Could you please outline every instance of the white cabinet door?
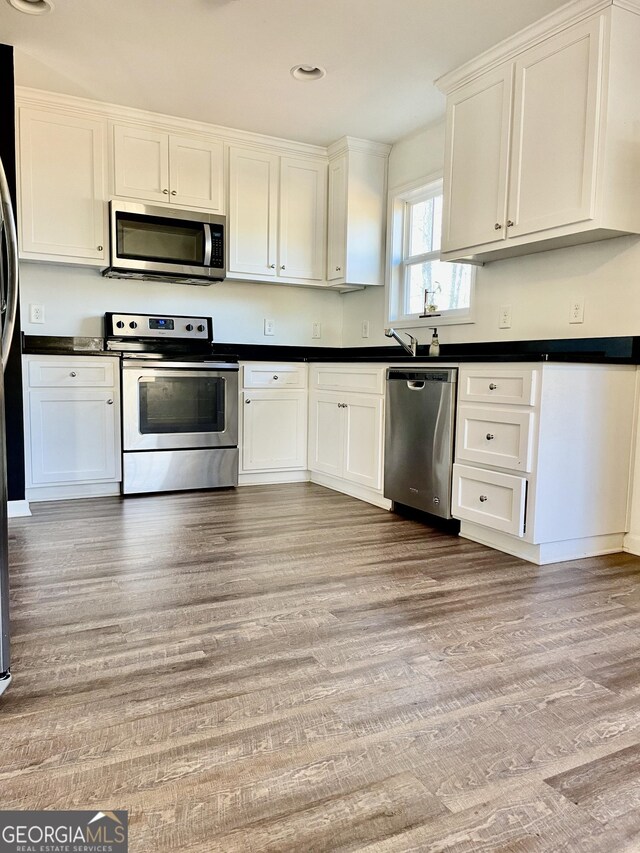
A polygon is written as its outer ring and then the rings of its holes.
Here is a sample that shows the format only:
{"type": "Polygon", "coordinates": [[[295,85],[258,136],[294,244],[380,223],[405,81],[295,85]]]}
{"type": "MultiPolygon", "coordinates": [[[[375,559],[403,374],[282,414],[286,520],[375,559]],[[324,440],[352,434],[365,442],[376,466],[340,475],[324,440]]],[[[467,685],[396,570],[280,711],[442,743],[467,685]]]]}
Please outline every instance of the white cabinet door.
{"type": "Polygon", "coordinates": [[[20,191],[20,247],[22,257],[48,256],[69,262],[105,262],[105,160],[106,125],[103,121],[76,117],[60,113],[21,108],[19,114],[20,191]]]}
{"type": "Polygon", "coordinates": [[[250,471],[304,469],[306,464],[307,412],[305,391],[272,390],[244,391],[241,396],[243,415],[242,448],[242,470],[250,471]]]}
{"type": "Polygon", "coordinates": [[[114,128],[114,183],[116,195],[145,200],[168,203],[169,199],[169,137],[167,133],[133,126],[117,125],[114,128]]]}
{"type": "Polygon", "coordinates": [[[279,245],[279,273],[282,277],[321,281],[324,277],[325,255],[327,162],[290,157],[282,157],[280,165],[280,222],[279,245]]]}
{"type": "Polygon", "coordinates": [[[602,36],[603,18],[599,16],[558,35],[527,51],[516,62],[515,102],[509,198],[509,236],[518,236],[586,220],[594,217],[596,163],[600,100],[600,67],[602,59],[602,36]]]}
{"type": "Polygon", "coordinates": [[[29,431],[27,446],[30,450],[30,485],[64,484],[91,481],[115,481],[119,478],[120,458],[117,439],[119,434],[118,408],[111,389],[87,388],[75,390],[69,389],[48,388],[28,391],[29,431]]]}
{"type": "Polygon", "coordinates": [[[513,77],[513,66],[508,63],[452,93],[447,102],[442,252],[446,252],[504,240],[506,236],[506,206],[507,176],[513,77]]]}
{"type": "Polygon", "coordinates": [[[278,193],[278,176],[279,156],[264,152],[232,147],[229,153],[229,180],[230,184],[229,207],[229,273],[243,273],[265,277],[276,276],[278,193]]]}
{"type": "Polygon", "coordinates": [[[353,395],[348,398],[344,415],[346,419],[344,447],[343,478],[378,491],[382,488],[382,472],[383,398],[365,395],[353,395]]]}
{"type": "Polygon", "coordinates": [[[170,173],[170,201],[185,206],[220,212],[224,211],[223,182],[223,142],[218,140],[210,140],[171,135],[169,139],[170,173]]]}
{"type": "Polygon", "coordinates": [[[343,470],[344,448],[344,396],[334,393],[320,393],[311,395],[309,417],[310,421],[308,466],[310,470],[328,474],[338,477],[342,476],[343,470]]]}
{"type": "Polygon", "coordinates": [[[347,158],[345,154],[337,158],[329,164],[328,228],[327,279],[331,281],[344,279],[346,275],[347,204],[347,158]]]}

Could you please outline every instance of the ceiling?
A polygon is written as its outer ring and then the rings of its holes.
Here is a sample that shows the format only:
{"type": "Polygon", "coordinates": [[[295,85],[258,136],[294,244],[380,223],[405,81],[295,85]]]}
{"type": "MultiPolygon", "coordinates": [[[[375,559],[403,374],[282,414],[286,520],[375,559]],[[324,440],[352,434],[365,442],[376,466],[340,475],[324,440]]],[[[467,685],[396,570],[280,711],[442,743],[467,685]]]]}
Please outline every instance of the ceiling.
{"type": "Polygon", "coordinates": [[[345,134],[389,143],[442,117],[445,102],[432,80],[563,4],[564,0],[318,0],[97,0],[55,0],[55,11],[42,17],[22,14],[0,0],[0,40],[16,47],[16,80],[20,84],[308,142],[326,145],[345,134]],[[328,75],[320,81],[302,82],[292,79],[289,68],[299,63],[324,66],[328,75]]]}

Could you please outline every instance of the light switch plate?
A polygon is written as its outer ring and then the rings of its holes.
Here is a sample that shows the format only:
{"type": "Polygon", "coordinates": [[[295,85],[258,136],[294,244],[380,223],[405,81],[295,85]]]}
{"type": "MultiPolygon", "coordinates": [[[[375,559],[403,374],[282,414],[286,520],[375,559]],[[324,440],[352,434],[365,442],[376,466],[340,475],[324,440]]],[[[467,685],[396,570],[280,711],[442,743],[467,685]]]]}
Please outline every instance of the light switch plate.
{"type": "Polygon", "coordinates": [[[264,336],[273,336],[275,333],[275,322],[273,319],[269,319],[265,318],[264,321],[264,336]]]}

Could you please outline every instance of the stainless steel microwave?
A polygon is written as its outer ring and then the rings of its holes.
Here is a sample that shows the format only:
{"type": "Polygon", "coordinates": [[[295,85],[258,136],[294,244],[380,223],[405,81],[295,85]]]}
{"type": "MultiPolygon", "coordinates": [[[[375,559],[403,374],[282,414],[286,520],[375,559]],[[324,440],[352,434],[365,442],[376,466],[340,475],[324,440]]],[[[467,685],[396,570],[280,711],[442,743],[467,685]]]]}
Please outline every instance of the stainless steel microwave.
{"type": "Polygon", "coordinates": [[[223,280],[226,274],[225,232],[226,220],[225,216],[115,200],[110,201],[110,266],[102,272],[105,277],[173,281],[181,283],[204,285],[223,280]]]}

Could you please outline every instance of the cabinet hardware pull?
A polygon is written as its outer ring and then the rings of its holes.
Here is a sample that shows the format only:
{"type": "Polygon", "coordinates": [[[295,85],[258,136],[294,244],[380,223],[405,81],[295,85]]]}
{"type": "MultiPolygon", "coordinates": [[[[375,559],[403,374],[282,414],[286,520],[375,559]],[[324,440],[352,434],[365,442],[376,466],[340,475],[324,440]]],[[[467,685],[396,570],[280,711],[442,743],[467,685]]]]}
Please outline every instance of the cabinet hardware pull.
{"type": "Polygon", "coordinates": [[[488,499],[489,498],[485,495],[480,495],[479,499],[481,503],[482,502],[486,502],[488,499]]]}
{"type": "Polygon", "coordinates": [[[486,440],[488,440],[489,441],[494,439],[494,435],[490,433],[487,433],[486,436],[486,440]]]}
{"type": "Polygon", "coordinates": [[[108,399],[107,402],[108,405],[113,405],[113,399],[108,399]]]}
{"type": "Polygon", "coordinates": [[[269,267],[271,269],[275,269],[275,264],[270,264],[269,267]]]}
{"type": "Polygon", "coordinates": [[[165,189],[162,190],[163,194],[169,194],[169,190],[165,188],[165,189]]]}
{"type": "Polygon", "coordinates": [[[74,371],[71,371],[70,374],[71,377],[76,377],[77,375],[78,374],[74,371]]]}
{"type": "Polygon", "coordinates": [[[285,270],[285,265],[283,265],[285,264],[281,265],[281,270],[285,270]]]}
{"type": "Polygon", "coordinates": [[[98,245],[97,248],[98,251],[103,251],[103,247],[102,245],[98,245]]]}
{"type": "Polygon", "coordinates": [[[497,232],[497,230],[501,230],[503,226],[499,223],[495,223],[494,228],[497,232]]]}
{"type": "Polygon", "coordinates": [[[341,271],[341,267],[337,266],[336,265],[335,271],[341,271]]]}
{"type": "Polygon", "coordinates": [[[498,388],[497,384],[493,383],[490,383],[488,387],[490,391],[491,390],[495,390],[498,388]]]}
{"type": "Polygon", "coordinates": [[[514,221],[510,220],[508,220],[507,223],[507,227],[509,227],[509,228],[514,226],[514,221]]]}
{"type": "Polygon", "coordinates": [[[176,196],[177,195],[177,191],[176,190],[172,190],[171,193],[172,196],[176,196]]]}
{"type": "Polygon", "coordinates": [[[278,375],[273,375],[273,379],[276,380],[278,380],[279,376],[278,378],[278,375]]]}
{"type": "Polygon", "coordinates": [[[245,404],[250,404],[251,402],[251,400],[250,399],[246,399],[245,402],[245,404]]]}

